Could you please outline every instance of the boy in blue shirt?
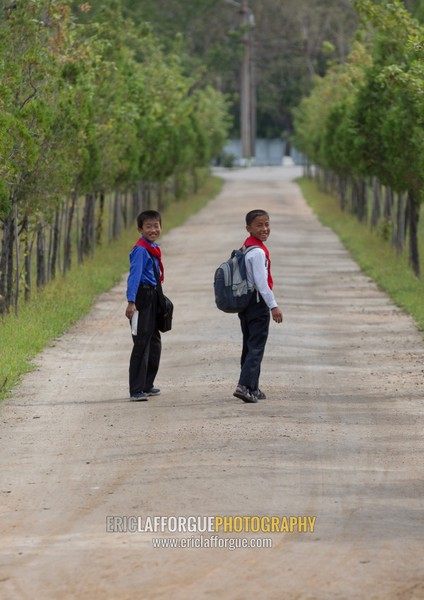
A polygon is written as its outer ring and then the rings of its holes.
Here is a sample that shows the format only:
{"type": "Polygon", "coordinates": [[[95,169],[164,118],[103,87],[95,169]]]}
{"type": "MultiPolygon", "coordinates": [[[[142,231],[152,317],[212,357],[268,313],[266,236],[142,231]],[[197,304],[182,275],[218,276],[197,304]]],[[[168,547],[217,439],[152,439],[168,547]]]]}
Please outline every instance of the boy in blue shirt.
{"type": "Polygon", "coordinates": [[[259,389],[259,380],[261,364],[267,340],[271,313],[273,320],[277,323],[282,323],[283,319],[282,311],[278,306],[273,293],[273,281],[271,273],[271,262],[268,248],[264,245],[270,234],[270,221],[268,213],[260,209],[249,211],[246,217],[246,230],[251,235],[245,240],[244,247],[255,246],[246,255],[245,261],[248,287],[257,291],[252,296],[251,302],[245,310],[239,313],[241,328],[243,336],[243,343],[241,359],[241,369],[239,382],[233,395],[247,403],[255,403],[260,399],[265,399],[266,395],[259,389]]]}
{"type": "Polygon", "coordinates": [[[127,297],[128,303],[125,314],[127,318],[131,321],[138,310],[138,317],[136,334],[133,333],[133,348],[130,359],[129,370],[129,382],[130,400],[135,401],[147,401],[148,397],[158,395],[161,391],[153,385],[159,367],[161,352],[161,337],[158,329],[157,316],[158,310],[157,273],[163,282],[164,272],[160,247],[156,242],[160,235],[162,226],[160,213],[152,210],[145,210],[137,218],[137,228],[141,236],[130,253],[130,269],[127,284],[127,297]]]}

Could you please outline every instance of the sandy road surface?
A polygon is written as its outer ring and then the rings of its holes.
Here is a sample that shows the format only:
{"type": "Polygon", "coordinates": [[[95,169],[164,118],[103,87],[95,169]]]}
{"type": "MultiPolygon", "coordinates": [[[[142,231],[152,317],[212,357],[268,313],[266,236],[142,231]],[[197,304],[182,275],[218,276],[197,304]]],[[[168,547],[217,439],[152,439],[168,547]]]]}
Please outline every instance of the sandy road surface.
{"type": "MultiPolygon", "coordinates": [[[[159,379],[162,395],[146,403],[129,403],[127,397],[127,372],[131,338],[124,316],[124,282],[99,299],[92,313],[39,357],[37,370],[28,376],[1,409],[0,444],[2,539],[1,543],[0,596],[1,600],[208,598],[231,599],[424,599],[424,437],[424,345],[411,320],[404,315],[361,273],[332,232],[318,224],[292,180],[295,168],[241,170],[224,174],[228,180],[221,196],[161,241],[166,261],[166,290],[175,303],[175,330],[163,336],[163,357],[159,379]],[[283,327],[272,323],[261,383],[269,398],[255,405],[246,405],[231,396],[237,378],[241,337],[237,317],[222,314],[214,308],[211,283],[216,265],[244,238],[242,219],[247,209],[266,207],[272,216],[271,248],[276,292],[286,315],[283,327]],[[221,534],[223,538],[272,538],[272,549],[154,549],[151,533],[106,533],[106,516],[316,515],[315,533],[221,534]]],[[[173,537],[201,539],[199,533],[181,533],[173,537]]]]}

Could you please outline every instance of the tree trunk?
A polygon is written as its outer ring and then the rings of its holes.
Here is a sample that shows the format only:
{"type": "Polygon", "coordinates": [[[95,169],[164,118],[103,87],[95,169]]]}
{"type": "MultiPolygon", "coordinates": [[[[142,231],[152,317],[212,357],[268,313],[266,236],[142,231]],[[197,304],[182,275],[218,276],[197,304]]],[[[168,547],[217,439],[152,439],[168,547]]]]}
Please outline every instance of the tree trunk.
{"type": "Polygon", "coordinates": [[[388,187],[386,187],[385,190],[385,198],[383,215],[386,219],[390,220],[392,216],[393,202],[393,194],[392,190],[388,187]]]}
{"type": "Polygon", "coordinates": [[[419,260],[418,237],[419,209],[419,201],[414,192],[409,190],[407,199],[408,205],[409,229],[409,263],[415,275],[418,277],[420,276],[420,264],[419,260]]]}
{"type": "Polygon", "coordinates": [[[13,272],[14,258],[15,232],[15,221],[12,214],[9,225],[8,251],[7,260],[7,270],[6,293],[6,304],[8,311],[12,303],[13,293],[13,278],[14,270],[13,272]]]}
{"type": "Polygon", "coordinates": [[[81,241],[80,214],[80,204],[78,196],[76,202],[75,208],[76,206],[76,240],[77,254],[78,264],[81,264],[83,262],[82,245],[81,241]]]}
{"type": "Polygon", "coordinates": [[[4,220],[2,229],[3,229],[2,243],[0,257],[0,314],[2,315],[6,313],[8,308],[6,300],[6,296],[9,260],[8,259],[10,245],[9,241],[12,218],[11,212],[9,213],[4,220]]]}
{"type": "Polygon", "coordinates": [[[377,178],[373,176],[373,200],[371,218],[371,229],[375,229],[377,225],[381,215],[381,185],[377,178]]]}
{"type": "Polygon", "coordinates": [[[362,223],[366,221],[367,215],[367,185],[365,179],[360,179],[358,183],[358,207],[357,214],[358,220],[362,223]]]}
{"type": "Polygon", "coordinates": [[[339,195],[340,207],[342,211],[344,211],[346,206],[346,197],[347,185],[347,181],[346,177],[339,176],[338,181],[338,185],[339,195]]]}
{"type": "Polygon", "coordinates": [[[24,274],[25,288],[24,297],[26,302],[30,299],[31,293],[31,266],[32,244],[30,244],[29,233],[29,220],[27,215],[25,215],[23,220],[22,229],[24,248],[24,274]]]}
{"type": "Polygon", "coordinates": [[[89,230],[89,254],[92,258],[94,256],[95,248],[96,219],[95,218],[96,212],[96,208],[97,194],[93,194],[91,197],[90,209],[89,230]]]}
{"type": "Polygon", "coordinates": [[[121,207],[123,224],[124,228],[126,229],[128,225],[128,191],[126,190],[124,194],[124,199],[121,207]]]}
{"type": "Polygon", "coordinates": [[[90,199],[91,195],[87,193],[85,196],[85,200],[83,210],[82,222],[81,227],[81,236],[80,240],[81,246],[81,255],[84,261],[84,256],[87,256],[89,253],[89,238],[90,216],[90,199]]]}
{"type": "Polygon", "coordinates": [[[63,243],[65,226],[67,213],[67,203],[61,202],[59,213],[59,241],[57,255],[57,260],[58,270],[62,270],[61,269],[63,263],[62,259],[63,243]]]}
{"type": "Polygon", "coordinates": [[[136,190],[133,191],[132,198],[131,218],[133,222],[134,221],[138,215],[139,199],[139,186],[137,186],[136,190]]]}
{"type": "Polygon", "coordinates": [[[116,191],[115,194],[113,212],[112,236],[113,239],[117,239],[119,235],[120,231],[120,201],[121,195],[119,191],[116,191]]]}
{"type": "Polygon", "coordinates": [[[46,243],[45,232],[43,224],[40,221],[37,225],[37,278],[37,288],[40,288],[44,286],[46,282],[46,243]]]}
{"type": "Polygon", "coordinates": [[[16,199],[13,204],[14,218],[14,230],[15,252],[15,267],[16,265],[15,274],[16,272],[15,279],[16,279],[15,284],[14,307],[15,313],[17,317],[18,313],[18,308],[20,288],[20,258],[19,245],[18,222],[18,209],[16,199]]]}
{"type": "Polygon", "coordinates": [[[50,223],[46,228],[46,244],[47,248],[46,267],[46,284],[50,279],[50,271],[52,251],[53,241],[52,227],[50,223]]]}
{"type": "Polygon", "coordinates": [[[352,176],[351,183],[351,211],[353,214],[357,214],[358,210],[358,185],[357,180],[353,177],[352,176]]]}
{"type": "Polygon", "coordinates": [[[64,224],[63,229],[64,227],[63,238],[63,260],[60,261],[63,276],[65,275],[66,269],[66,248],[67,240],[68,222],[68,218],[70,206],[70,195],[68,194],[66,198],[64,209],[64,224]]]}
{"type": "Polygon", "coordinates": [[[73,219],[77,197],[77,192],[73,192],[67,213],[66,225],[64,247],[64,254],[63,261],[64,267],[63,269],[65,274],[71,267],[72,257],[72,247],[71,243],[72,237],[72,227],[73,219]]]}
{"type": "Polygon", "coordinates": [[[56,275],[56,268],[58,252],[60,237],[60,230],[59,226],[60,222],[60,214],[59,209],[56,209],[53,230],[52,249],[50,261],[50,270],[51,278],[54,279],[56,275]]]}
{"type": "Polygon", "coordinates": [[[85,196],[85,201],[82,222],[81,228],[80,249],[80,256],[82,260],[84,256],[89,256],[93,254],[94,248],[94,228],[95,198],[93,194],[87,193],[85,196]]]}
{"type": "Polygon", "coordinates": [[[103,234],[104,209],[105,203],[105,193],[101,191],[99,201],[99,211],[97,220],[96,231],[96,245],[100,245],[102,240],[103,234]]]}
{"type": "Polygon", "coordinates": [[[396,249],[399,254],[404,250],[405,240],[405,218],[404,195],[401,193],[398,194],[397,209],[397,216],[396,220],[397,224],[396,233],[396,249]]]}

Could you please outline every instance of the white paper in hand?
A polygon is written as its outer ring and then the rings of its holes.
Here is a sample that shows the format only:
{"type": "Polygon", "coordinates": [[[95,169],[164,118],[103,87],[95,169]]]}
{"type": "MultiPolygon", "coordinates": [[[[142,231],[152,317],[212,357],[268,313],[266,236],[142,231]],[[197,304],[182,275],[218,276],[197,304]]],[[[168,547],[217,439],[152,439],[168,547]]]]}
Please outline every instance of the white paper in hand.
{"type": "Polygon", "coordinates": [[[139,314],[137,310],[136,310],[133,315],[130,322],[131,326],[131,331],[132,335],[137,335],[138,321],[138,316],[139,314]]]}

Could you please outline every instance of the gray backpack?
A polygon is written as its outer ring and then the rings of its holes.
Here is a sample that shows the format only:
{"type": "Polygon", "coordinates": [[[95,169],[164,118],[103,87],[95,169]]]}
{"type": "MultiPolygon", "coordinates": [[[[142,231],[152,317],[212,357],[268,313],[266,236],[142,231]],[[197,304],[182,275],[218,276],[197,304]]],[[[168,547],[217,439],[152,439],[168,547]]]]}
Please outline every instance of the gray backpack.
{"type": "Polygon", "coordinates": [[[215,272],[214,282],[215,302],[217,307],[222,311],[228,313],[238,313],[246,309],[251,300],[254,289],[249,289],[247,280],[245,258],[246,254],[252,249],[259,246],[251,246],[247,247],[243,246],[241,249],[232,251],[230,258],[219,266],[215,272]]]}

